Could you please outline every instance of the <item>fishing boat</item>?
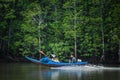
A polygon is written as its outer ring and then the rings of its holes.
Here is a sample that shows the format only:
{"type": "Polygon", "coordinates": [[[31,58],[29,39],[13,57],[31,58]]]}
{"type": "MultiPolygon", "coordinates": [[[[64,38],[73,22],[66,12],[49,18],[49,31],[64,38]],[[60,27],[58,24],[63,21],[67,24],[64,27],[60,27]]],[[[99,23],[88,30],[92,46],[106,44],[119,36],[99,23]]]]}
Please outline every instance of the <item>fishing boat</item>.
{"type": "Polygon", "coordinates": [[[25,56],[25,58],[34,63],[39,64],[45,66],[51,67],[55,67],[68,66],[79,66],[89,64],[86,62],[73,62],[75,63],[70,62],[66,63],[68,62],[57,62],[53,61],[47,57],[42,58],[39,60],[32,58],[28,56],[25,56]]]}

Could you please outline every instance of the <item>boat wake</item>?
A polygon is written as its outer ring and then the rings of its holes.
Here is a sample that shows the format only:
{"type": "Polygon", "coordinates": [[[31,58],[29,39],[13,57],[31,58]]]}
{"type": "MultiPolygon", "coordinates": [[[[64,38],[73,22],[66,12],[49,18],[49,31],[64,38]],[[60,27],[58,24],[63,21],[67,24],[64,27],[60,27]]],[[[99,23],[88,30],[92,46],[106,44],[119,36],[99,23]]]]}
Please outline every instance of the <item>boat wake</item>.
{"type": "Polygon", "coordinates": [[[51,69],[63,70],[76,71],[95,71],[108,70],[120,70],[120,67],[107,67],[95,65],[86,65],[84,66],[70,66],[56,67],[51,67],[51,69]]]}

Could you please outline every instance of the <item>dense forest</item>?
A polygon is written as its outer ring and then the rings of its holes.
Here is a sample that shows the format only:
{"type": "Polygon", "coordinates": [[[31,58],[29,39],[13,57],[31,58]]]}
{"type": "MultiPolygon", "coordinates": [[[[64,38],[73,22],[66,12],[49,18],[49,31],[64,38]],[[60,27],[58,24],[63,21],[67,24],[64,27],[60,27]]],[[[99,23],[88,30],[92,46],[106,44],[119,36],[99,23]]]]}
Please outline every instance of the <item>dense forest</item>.
{"type": "Polygon", "coordinates": [[[96,62],[115,63],[119,63],[120,61],[120,1],[118,0],[0,0],[0,58],[4,60],[8,60],[19,61],[25,56],[23,55],[34,55],[38,54],[38,51],[41,50],[45,52],[48,56],[52,53],[53,53],[61,60],[65,60],[71,54],[75,54],[75,57],[95,63],[96,62]]]}

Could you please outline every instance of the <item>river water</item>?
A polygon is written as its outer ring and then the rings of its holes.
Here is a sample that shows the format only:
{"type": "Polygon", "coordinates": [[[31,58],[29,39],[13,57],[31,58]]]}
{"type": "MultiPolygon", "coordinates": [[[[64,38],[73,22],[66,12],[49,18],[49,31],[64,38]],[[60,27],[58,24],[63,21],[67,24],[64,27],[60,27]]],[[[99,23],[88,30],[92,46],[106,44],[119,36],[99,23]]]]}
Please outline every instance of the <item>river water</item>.
{"type": "Polygon", "coordinates": [[[120,80],[120,67],[108,67],[92,65],[80,66],[75,66],[59,67],[55,68],[55,67],[50,68],[30,63],[0,63],[0,80],[120,80]]]}

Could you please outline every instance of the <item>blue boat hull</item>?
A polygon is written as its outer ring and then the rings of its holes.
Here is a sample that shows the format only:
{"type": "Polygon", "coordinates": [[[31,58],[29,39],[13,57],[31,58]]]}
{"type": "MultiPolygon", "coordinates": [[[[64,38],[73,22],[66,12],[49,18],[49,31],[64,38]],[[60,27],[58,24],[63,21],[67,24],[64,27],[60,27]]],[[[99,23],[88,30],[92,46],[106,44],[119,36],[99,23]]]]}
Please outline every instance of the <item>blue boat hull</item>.
{"type": "Polygon", "coordinates": [[[25,56],[25,58],[34,63],[43,65],[44,66],[55,67],[68,66],[77,66],[89,64],[86,62],[79,62],[71,63],[59,62],[55,62],[53,61],[48,58],[43,58],[39,60],[31,58],[32,57],[25,56]]]}

